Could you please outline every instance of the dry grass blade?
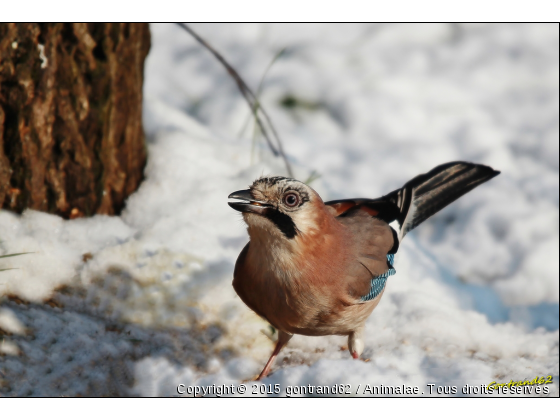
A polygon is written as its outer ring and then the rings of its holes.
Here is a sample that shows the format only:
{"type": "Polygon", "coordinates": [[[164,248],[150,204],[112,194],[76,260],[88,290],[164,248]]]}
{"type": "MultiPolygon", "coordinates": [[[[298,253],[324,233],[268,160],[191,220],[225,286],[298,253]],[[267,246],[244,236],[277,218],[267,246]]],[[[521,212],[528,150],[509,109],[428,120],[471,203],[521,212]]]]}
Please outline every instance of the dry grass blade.
{"type": "Polygon", "coordinates": [[[23,253],[8,254],[6,255],[0,256],[0,258],[6,258],[20,255],[29,254],[29,252],[25,252],[23,253]]]}
{"type": "Polygon", "coordinates": [[[182,22],[177,24],[186,31],[198,41],[203,46],[214,55],[219,62],[225,67],[229,74],[235,81],[241,93],[247,102],[250,108],[255,115],[255,118],[260,129],[267,142],[269,147],[275,156],[281,156],[285,164],[288,175],[292,178],[293,174],[290,165],[283,149],[282,143],[268,115],[251,90],[239,75],[235,69],[211,46],[187,25],[182,22]],[[259,116],[260,112],[276,141],[277,147],[274,146],[263,121],[259,116]]]}
{"type": "MultiPolygon", "coordinates": [[[[11,257],[28,254],[31,252],[24,252],[22,253],[17,253],[4,255],[0,256],[0,260],[2,258],[6,258],[11,257]]],[[[4,269],[0,269],[0,272],[3,271],[13,270],[17,268],[2,268],[4,269]]]]}

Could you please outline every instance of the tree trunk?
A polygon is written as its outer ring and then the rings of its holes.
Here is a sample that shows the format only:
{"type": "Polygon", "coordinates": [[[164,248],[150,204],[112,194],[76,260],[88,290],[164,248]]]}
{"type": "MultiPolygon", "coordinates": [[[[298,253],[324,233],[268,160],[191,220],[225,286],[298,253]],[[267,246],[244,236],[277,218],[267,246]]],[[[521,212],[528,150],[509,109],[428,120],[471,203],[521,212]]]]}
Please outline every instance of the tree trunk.
{"type": "Polygon", "coordinates": [[[142,90],[144,61],[151,45],[148,24],[17,24],[0,24],[0,207],[18,212],[28,208],[54,213],[69,218],[95,214],[118,214],[124,205],[125,199],[136,190],[142,179],[146,156],[142,123],[142,90]]]}

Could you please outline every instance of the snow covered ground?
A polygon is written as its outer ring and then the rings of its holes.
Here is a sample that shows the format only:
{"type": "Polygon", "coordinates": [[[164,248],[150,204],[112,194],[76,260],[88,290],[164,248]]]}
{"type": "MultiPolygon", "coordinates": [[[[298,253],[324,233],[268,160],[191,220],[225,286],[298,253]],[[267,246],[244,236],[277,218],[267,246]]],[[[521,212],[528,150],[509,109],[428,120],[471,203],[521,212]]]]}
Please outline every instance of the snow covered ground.
{"type": "MultiPolygon", "coordinates": [[[[397,275],[390,277],[385,295],[366,325],[365,361],[351,361],[343,337],[295,337],[281,354],[273,373],[263,384],[280,384],[280,395],[287,395],[289,386],[351,384],[353,395],[359,385],[408,385],[430,395],[430,385],[460,387],[552,376],[548,395],[559,395],[559,109],[558,25],[352,25],[301,24],[197,25],[191,26],[226,57],[255,91],[272,59],[286,47],[265,76],[260,97],[283,140],[298,179],[305,181],[315,170],[321,177],[310,184],[326,199],[380,196],[439,164],[457,159],[484,163],[502,171],[501,175],[460,199],[407,236],[396,257],[397,275]]],[[[247,106],[220,64],[176,25],[152,25],[152,48],[146,64],[144,117],[149,153],[145,180],[119,217],[98,216],[68,221],[32,210],[20,216],[0,210],[0,255],[24,251],[34,253],[0,261],[0,267],[18,267],[0,274],[0,396],[112,395],[177,396],[177,386],[238,385],[253,378],[263,366],[273,347],[268,325],[246,308],[230,287],[234,263],[247,238],[241,217],[226,204],[229,192],[244,188],[262,174],[286,174],[282,162],[270,154],[262,139],[253,139],[253,123],[247,106]]]]}

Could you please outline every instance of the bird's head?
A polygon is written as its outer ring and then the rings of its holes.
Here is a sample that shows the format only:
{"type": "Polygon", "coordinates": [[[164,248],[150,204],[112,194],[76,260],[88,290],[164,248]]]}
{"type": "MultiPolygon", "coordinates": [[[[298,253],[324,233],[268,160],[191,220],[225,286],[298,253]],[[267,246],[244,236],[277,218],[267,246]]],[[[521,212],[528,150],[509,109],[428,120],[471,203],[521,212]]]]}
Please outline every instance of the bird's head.
{"type": "Polygon", "coordinates": [[[322,199],[312,188],[297,180],[278,176],[279,177],[261,177],[254,182],[249,189],[237,191],[229,195],[230,199],[243,200],[239,202],[229,202],[230,207],[243,213],[243,217],[248,226],[251,239],[255,235],[267,234],[281,240],[292,240],[303,234],[308,234],[319,228],[319,221],[324,205],[322,199]]]}

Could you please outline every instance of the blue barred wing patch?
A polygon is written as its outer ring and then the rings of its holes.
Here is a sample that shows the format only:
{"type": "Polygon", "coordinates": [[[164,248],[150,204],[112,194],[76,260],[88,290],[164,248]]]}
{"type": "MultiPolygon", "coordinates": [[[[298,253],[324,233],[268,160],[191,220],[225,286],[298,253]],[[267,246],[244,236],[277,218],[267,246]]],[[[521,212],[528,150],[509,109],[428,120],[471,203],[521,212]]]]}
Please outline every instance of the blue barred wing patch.
{"type": "Polygon", "coordinates": [[[361,297],[361,301],[365,302],[372,300],[378,296],[383,290],[386,284],[387,278],[397,272],[393,267],[394,259],[394,254],[387,254],[387,261],[389,268],[386,272],[376,277],[371,279],[371,285],[369,293],[366,295],[361,297]]]}

